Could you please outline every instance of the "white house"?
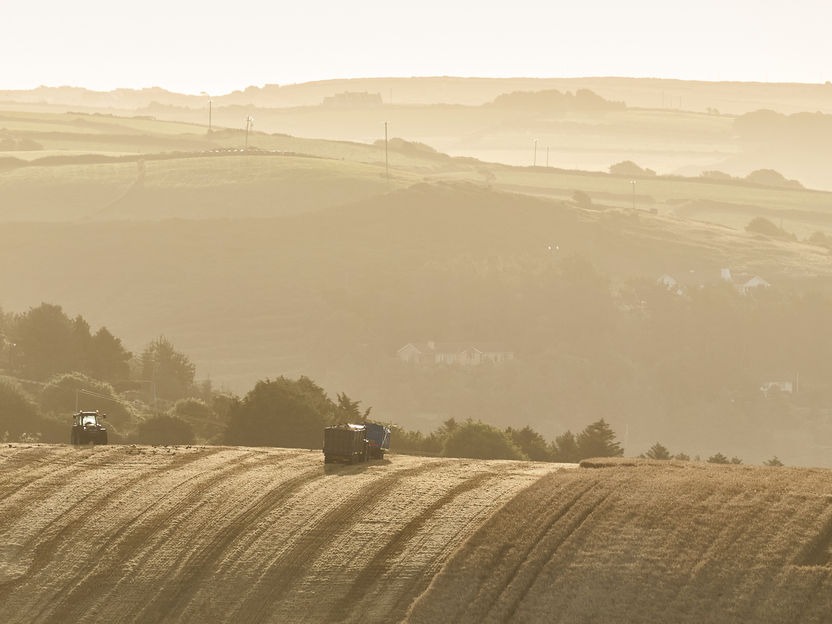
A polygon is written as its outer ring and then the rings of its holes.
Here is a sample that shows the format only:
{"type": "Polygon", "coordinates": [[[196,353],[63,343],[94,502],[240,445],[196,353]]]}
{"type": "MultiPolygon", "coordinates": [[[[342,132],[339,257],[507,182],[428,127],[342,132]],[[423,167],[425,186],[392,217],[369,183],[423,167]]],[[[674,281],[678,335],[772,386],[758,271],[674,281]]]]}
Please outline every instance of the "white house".
{"type": "Polygon", "coordinates": [[[486,343],[453,342],[439,343],[432,341],[421,343],[409,343],[397,350],[397,357],[405,362],[434,365],[439,364],[448,364],[468,366],[477,365],[485,362],[500,363],[514,359],[514,353],[498,345],[486,343]]]}

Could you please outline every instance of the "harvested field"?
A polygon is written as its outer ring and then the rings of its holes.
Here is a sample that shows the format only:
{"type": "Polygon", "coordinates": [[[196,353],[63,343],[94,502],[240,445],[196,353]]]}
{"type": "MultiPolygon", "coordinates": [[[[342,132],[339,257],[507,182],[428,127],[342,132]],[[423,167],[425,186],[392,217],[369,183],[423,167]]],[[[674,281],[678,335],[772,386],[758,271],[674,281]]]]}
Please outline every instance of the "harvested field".
{"type": "Polygon", "coordinates": [[[382,462],[324,469],[321,451],[214,447],[206,448],[112,446],[80,449],[56,445],[4,445],[0,450],[0,622],[249,622],[396,621],[427,586],[449,555],[505,502],[556,466],[526,462],[455,460],[396,456],[382,462]]]}
{"type": "Polygon", "coordinates": [[[500,510],[459,549],[412,608],[408,618],[411,623],[446,622],[690,622],[783,623],[828,622],[832,620],[832,476],[828,470],[770,468],[624,460],[583,463],[588,468],[546,475],[500,510]]]}
{"type": "Polygon", "coordinates": [[[0,622],[413,622],[828,622],[832,607],[832,474],[827,470],[771,468],[630,460],[595,460],[578,469],[528,462],[435,459],[393,455],[388,461],[325,468],[320,452],[295,449],[112,446],[91,448],[18,444],[0,446],[0,622]]]}

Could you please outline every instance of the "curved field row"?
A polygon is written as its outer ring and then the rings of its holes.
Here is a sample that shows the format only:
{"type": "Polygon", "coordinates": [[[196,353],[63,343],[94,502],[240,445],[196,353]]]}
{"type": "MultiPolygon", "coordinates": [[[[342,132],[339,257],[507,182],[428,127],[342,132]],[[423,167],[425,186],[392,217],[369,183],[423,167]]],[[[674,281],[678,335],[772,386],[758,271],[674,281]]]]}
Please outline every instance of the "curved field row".
{"type": "Polygon", "coordinates": [[[686,622],[829,623],[832,612],[832,482],[829,470],[739,467],[692,463],[627,461],[592,462],[598,468],[562,472],[545,476],[497,512],[453,556],[414,605],[406,618],[413,624],[440,622],[470,623],[501,622],[686,622]]]}
{"type": "Polygon", "coordinates": [[[455,460],[394,456],[389,460],[351,467],[325,467],[320,452],[287,449],[139,447],[119,446],[84,448],[54,445],[7,445],[0,449],[0,622],[354,622],[387,622],[402,619],[413,600],[426,589],[447,558],[505,502],[557,466],[527,462],[455,460]]]}

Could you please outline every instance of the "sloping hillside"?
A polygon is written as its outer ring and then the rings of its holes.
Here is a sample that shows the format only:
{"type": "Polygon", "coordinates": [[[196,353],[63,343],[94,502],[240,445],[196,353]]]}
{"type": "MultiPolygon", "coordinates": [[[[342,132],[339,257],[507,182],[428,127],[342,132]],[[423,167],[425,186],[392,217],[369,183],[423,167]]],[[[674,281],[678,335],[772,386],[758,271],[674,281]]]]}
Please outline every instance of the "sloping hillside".
{"type": "Polygon", "coordinates": [[[413,624],[442,621],[462,623],[507,622],[737,622],[828,622],[832,608],[832,491],[828,471],[716,466],[706,464],[614,461],[590,464],[601,468],[548,474],[500,510],[455,555],[415,605],[409,619],[413,624]]]}
{"type": "Polygon", "coordinates": [[[147,447],[118,446],[78,449],[66,446],[4,445],[0,452],[0,622],[414,622],[827,622],[832,604],[832,491],[828,471],[620,461],[593,463],[598,469],[518,462],[433,459],[399,456],[362,466],[325,468],[320,452],[288,449],[147,447]]]}
{"type": "Polygon", "coordinates": [[[236,448],[106,447],[78,449],[66,446],[5,445],[0,452],[0,620],[4,622],[253,622],[396,621],[427,584],[450,553],[509,498],[556,466],[544,464],[431,459],[400,456],[365,466],[325,468],[320,451],[236,448]]]}

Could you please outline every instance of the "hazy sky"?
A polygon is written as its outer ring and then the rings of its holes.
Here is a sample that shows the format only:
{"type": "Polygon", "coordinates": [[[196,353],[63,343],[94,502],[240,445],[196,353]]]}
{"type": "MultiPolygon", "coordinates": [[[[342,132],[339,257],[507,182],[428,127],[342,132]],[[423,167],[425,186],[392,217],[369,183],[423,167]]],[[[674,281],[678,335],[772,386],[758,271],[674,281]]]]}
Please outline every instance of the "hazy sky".
{"type": "Polygon", "coordinates": [[[69,84],[97,88],[160,86],[177,91],[222,93],[253,84],[301,82],[338,77],[434,75],[559,77],[592,75],[645,76],[714,80],[822,82],[832,79],[832,38],[828,33],[832,7],[830,0],[693,0],[683,3],[673,0],[601,0],[489,2],[485,0],[421,0],[405,3],[388,0],[292,0],[251,0],[219,3],[207,0],[135,0],[123,3],[106,0],[0,0],[5,22],[0,42],[0,89],[69,84]]]}

